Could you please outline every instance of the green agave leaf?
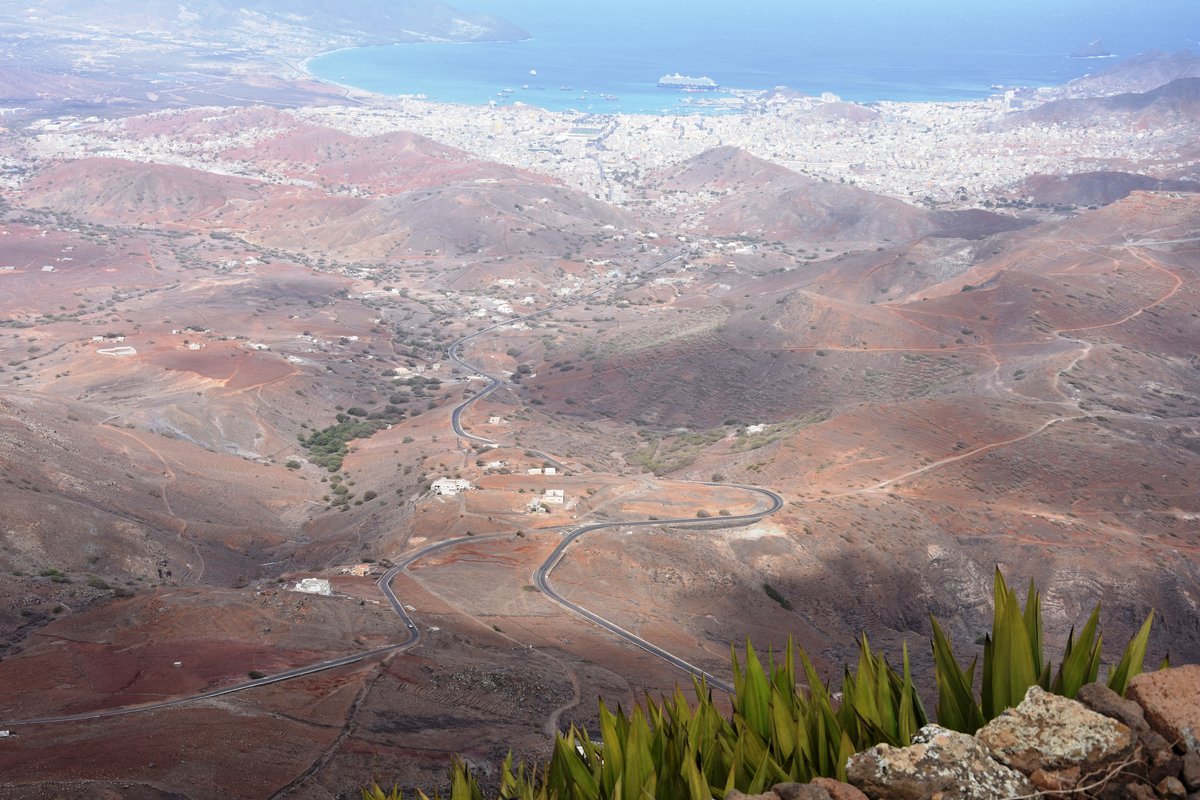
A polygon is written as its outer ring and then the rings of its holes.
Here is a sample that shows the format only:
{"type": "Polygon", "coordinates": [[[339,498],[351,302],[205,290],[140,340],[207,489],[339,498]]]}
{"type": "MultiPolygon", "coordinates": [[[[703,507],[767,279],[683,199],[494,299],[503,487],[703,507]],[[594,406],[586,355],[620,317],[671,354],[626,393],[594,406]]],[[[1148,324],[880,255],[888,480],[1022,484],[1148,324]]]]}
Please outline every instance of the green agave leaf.
{"type": "Polygon", "coordinates": [[[1143,671],[1144,661],[1155,612],[1151,611],[1138,632],[1133,636],[1125,649],[1118,665],[1109,676],[1108,685],[1112,690],[1123,696],[1128,686],[1129,680],[1143,671]]]}
{"type": "Polygon", "coordinates": [[[1094,665],[1098,669],[1101,641],[1097,634],[1101,607],[1097,605],[1079,635],[1079,640],[1075,641],[1073,628],[1069,636],[1062,661],[1051,687],[1054,692],[1073,699],[1081,687],[1092,679],[1094,665]]]}
{"type": "Polygon", "coordinates": [[[751,729],[761,737],[768,737],[770,729],[770,684],[757,654],[747,639],[746,648],[746,673],[742,688],[737,699],[739,710],[751,729]]]}
{"type": "Polygon", "coordinates": [[[715,795],[694,761],[689,759],[683,765],[683,774],[687,784],[689,800],[711,800],[715,795]]]}
{"type": "Polygon", "coordinates": [[[982,711],[974,698],[973,680],[977,661],[973,661],[967,671],[961,669],[954,655],[952,647],[937,621],[931,617],[933,650],[938,699],[936,713],[939,724],[950,729],[973,735],[984,723],[982,711]]]}
{"type": "MultiPolygon", "coordinates": [[[[995,604],[991,647],[985,645],[985,658],[983,682],[983,714],[986,719],[993,718],[1006,709],[1017,705],[1030,687],[1038,682],[1040,671],[1040,654],[1036,658],[1032,647],[1036,635],[1027,624],[1015,594],[1005,583],[1002,574],[996,569],[994,590],[995,604]]],[[[1036,596],[1030,599],[1029,606],[1036,611],[1038,603],[1036,596]]]]}
{"type": "Polygon", "coordinates": [[[576,736],[556,737],[555,749],[550,763],[549,781],[551,785],[559,789],[563,797],[577,798],[579,800],[597,800],[600,796],[600,788],[595,776],[576,750],[576,736]]]}

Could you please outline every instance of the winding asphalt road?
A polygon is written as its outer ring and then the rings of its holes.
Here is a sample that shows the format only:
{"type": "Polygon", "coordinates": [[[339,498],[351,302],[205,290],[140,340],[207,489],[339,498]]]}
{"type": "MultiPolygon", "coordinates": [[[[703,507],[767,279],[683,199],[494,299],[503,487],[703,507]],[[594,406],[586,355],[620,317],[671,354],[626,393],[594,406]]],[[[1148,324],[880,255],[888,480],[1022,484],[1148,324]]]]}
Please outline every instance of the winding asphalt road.
{"type": "Polygon", "coordinates": [[[734,691],[732,686],[701,669],[589,610],[563,597],[550,583],[550,576],[575,541],[587,533],[606,528],[615,528],[692,525],[706,527],[723,527],[745,524],[758,520],[780,509],[784,503],[782,497],[771,490],[737,484],[703,484],[726,487],[732,486],[763,495],[771,501],[768,508],[749,514],[715,518],[690,518],[625,522],[594,523],[576,528],[568,532],[546,561],[542,563],[534,573],[534,583],[542,593],[561,606],[600,626],[630,643],[678,668],[705,680],[708,684],[730,694],[734,691]]]}
{"type": "MultiPolygon", "coordinates": [[[[549,557],[538,567],[533,576],[535,586],[552,601],[670,664],[706,681],[709,685],[731,694],[734,687],[696,666],[562,596],[550,582],[550,576],[573,543],[587,533],[608,528],[671,526],[729,527],[751,523],[776,512],[783,506],[783,498],[773,491],[748,485],[701,482],[700,485],[738,488],[761,495],[770,502],[766,508],[743,515],[701,518],[694,517],[626,522],[608,522],[587,524],[568,531],[549,557]]],[[[448,350],[448,356],[454,363],[486,380],[487,384],[482,390],[458,404],[451,412],[451,423],[456,435],[463,439],[487,445],[496,445],[495,441],[471,433],[462,426],[462,415],[470,406],[488,396],[503,384],[504,380],[465,360],[462,355],[462,346],[497,329],[514,322],[527,320],[590,298],[623,281],[619,280],[609,283],[590,293],[527,315],[498,323],[454,342],[448,350]]],[[[645,272],[653,271],[680,257],[681,251],[656,263],[645,272]]],[[[549,456],[538,451],[528,451],[552,463],[563,466],[549,456]]]]}
{"type": "MultiPolygon", "coordinates": [[[[376,584],[405,627],[407,635],[403,641],[338,658],[325,660],[226,687],[158,702],[70,714],[0,722],[0,727],[9,728],[25,725],[61,723],[109,718],[172,708],[306,676],[357,663],[373,657],[405,651],[416,645],[421,637],[420,631],[391,586],[394,579],[414,563],[434,553],[454,547],[464,542],[477,542],[505,538],[510,534],[492,534],[481,536],[460,537],[436,543],[410,553],[385,572],[376,584]]],[[[732,693],[733,687],[692,664],[562,596],[550,582],[550,577],[572,544],[587,533],[607,528],[679,526],[725,527],[751,523],[775,512],[783,506],[783,498],[773,491],[753,486],[734,484],[700,483],[704,485],[738,488],[761,495],[769,501],[767,508],[742,515],[702,518],[694,517],[643,521],[591,523],[568,530],[558,545],[534,573],[535,586],[547,597],[564,608],[588,620],[641,649],[725,692],[732,693]]],[[[502,378],[491,375],[464,359],[460,353],[463,345],[513,322],[528,320],[585,300],[624,282],[621,278],[608,283],[589,293],[521,317],[511,318],[458,340],[448,348],[448,358],[461,367],[487,380],[485,388],[459,403],[452,411],[451,422],[455,434],[465,440],[491,445],[497,442],[470,433],[462,426],[462,415],[470,406],[488,396],[505,382],[502,378]]],[[[641,274],[647,274],[682,256],[680,251],[657,262],[641,274]]],[[[566,467],[545,453],[529,451],[562,469],[566,467]]]]}

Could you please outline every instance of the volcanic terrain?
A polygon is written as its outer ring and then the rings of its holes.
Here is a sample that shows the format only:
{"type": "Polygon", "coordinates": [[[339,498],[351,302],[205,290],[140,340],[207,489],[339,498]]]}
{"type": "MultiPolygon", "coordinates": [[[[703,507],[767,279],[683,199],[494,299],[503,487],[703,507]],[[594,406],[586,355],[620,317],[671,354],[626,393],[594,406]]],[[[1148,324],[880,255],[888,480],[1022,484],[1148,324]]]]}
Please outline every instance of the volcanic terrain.
{"type": "MultiPolygon", "coordinates": [[[[490,781],[505,754],[542,759],[555,729],[596,725],[596,696],[628,706],[690,678],[644,642],[725,682],[730,641],[778,647],[794,636],[828,677],[854,656],[860,631],[895,658],[908,641],[919,685],[930,686],[929,612],[969,659],[990,618],[992,569],[1042,586],[1048,641],[1057,649],[1097,601],[1104,604],[1105,643],[1118,648],[1155,609],[1151,659],[1200,660],[1200,361],[1200,194],[1167,176],[1185,157],[1024,175],[983,197],[946,201],[873,193],[723,145],[652,170],[633,163],[611,197],[530,168],[527,149],[506,163],[404,130],[349,134],[283,108],[170,110],[49,129],[40,123],[8,133],[0,238],[0,553],[0,728],[0,797],[349,797],[370,780],[437,789],[454,752],[490,781]],[[600,523],[554,561],[556,548],[583,523],[600,523]],[[609,623],[604,627],[559,602],[547,587],[609,623]],[[297,592],[305,578],[328,582],[329,594],[297,592]]],[[[1186,138],[1191,85],[1181,80],[1138,100],[1043,108],[1047,119],[1119,107],[1133,115],[1116,123],[1186,138]]],[[[889,111],[829,110],[830,125],[885,125],[889,111]]],[[[1037,114],[1006,111],[1005,124],[1028,127],[1037,114]]]]}

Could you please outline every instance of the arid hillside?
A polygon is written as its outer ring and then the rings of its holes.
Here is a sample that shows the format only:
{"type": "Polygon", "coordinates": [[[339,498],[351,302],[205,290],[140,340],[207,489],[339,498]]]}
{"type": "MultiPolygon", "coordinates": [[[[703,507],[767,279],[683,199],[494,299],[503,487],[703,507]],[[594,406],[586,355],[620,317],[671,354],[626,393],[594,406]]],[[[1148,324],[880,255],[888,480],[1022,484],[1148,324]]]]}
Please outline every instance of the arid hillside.
{"type": "MultiPolygon", "coordinates": [[[[408,106],[368,108],[354,134],[282,108],[196,108],[9,132],[0,231],[0,685],[17,688],[0,699],[2,797],[351,797],[370,779],[436,789],[453,752],[491,776],[507,752],[542,759],[556,728],[596,724],[596,696],[628,706],[705,671],[722,686],[731,642],[802,643],[824,676],[838,675],[862,632],[896,659],[907,641],[920,685],[930,685],[929,612],[969,659],[990,617],[992,570],[1042,586],[1048,646],[1057,650],[1096,602],[1104,603],[1104,643],[1115,652],[1154,608],[1151,660],[1200,661],[1200,364],[1200,195],[1167,179],[1187,158],[1077,160],[1057,174],[1030,163],[1020,179],[946,201],[830,180],[727,145],[696,147],[667,165],[631,159],[605,193],[595,185],[621,134],[546,117],[551,154],[525,143],[507,160],[403,129],[422,120],[408,106]],[[552,156],[581,168],[533,169],[552,156]]],[[[897,126],[895,109],[836,104],[801,109],[831,126],[897,126]]],[[[1158,114],[1173,89],[1137,107],[1133,125],[1190,125],[1158,114]]]]}

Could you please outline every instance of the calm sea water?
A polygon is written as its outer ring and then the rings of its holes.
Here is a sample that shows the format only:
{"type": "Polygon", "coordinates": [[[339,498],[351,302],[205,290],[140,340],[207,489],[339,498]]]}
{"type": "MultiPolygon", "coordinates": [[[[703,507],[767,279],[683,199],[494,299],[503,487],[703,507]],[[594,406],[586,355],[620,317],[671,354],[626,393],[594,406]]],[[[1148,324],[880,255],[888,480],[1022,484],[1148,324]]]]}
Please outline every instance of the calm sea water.
{"type": "Polygon", "coordinates": [[[465,0],[456,7],[498,14],[530,31],[534,38],[521,42],[458,44],[408,44],[337,51],[311,60],[309,70],[321,78],[384,94],[422,94],[433,100],[471,105],[525,103],[553,110],[641,113],[687,110],[710,96],[657,89],[658,76],[669,73],[710,76],[724,87],[761,90],[783,85],[812,95],[827,91],[855,101],[969,99],[989,95],[991,85],[1052,85],[1109,67],[1116,59],[1070,59],[1069,52],[1098,37],[1119,57],[1155,49],[1195,48],[1200,16],[1196,0],[1143,0],[1137,3],[1102,0],[848,0],[820,3],[804,0],[739,3],[669,0],[613,0],[576,6],[556,0],[465,0]]]}

